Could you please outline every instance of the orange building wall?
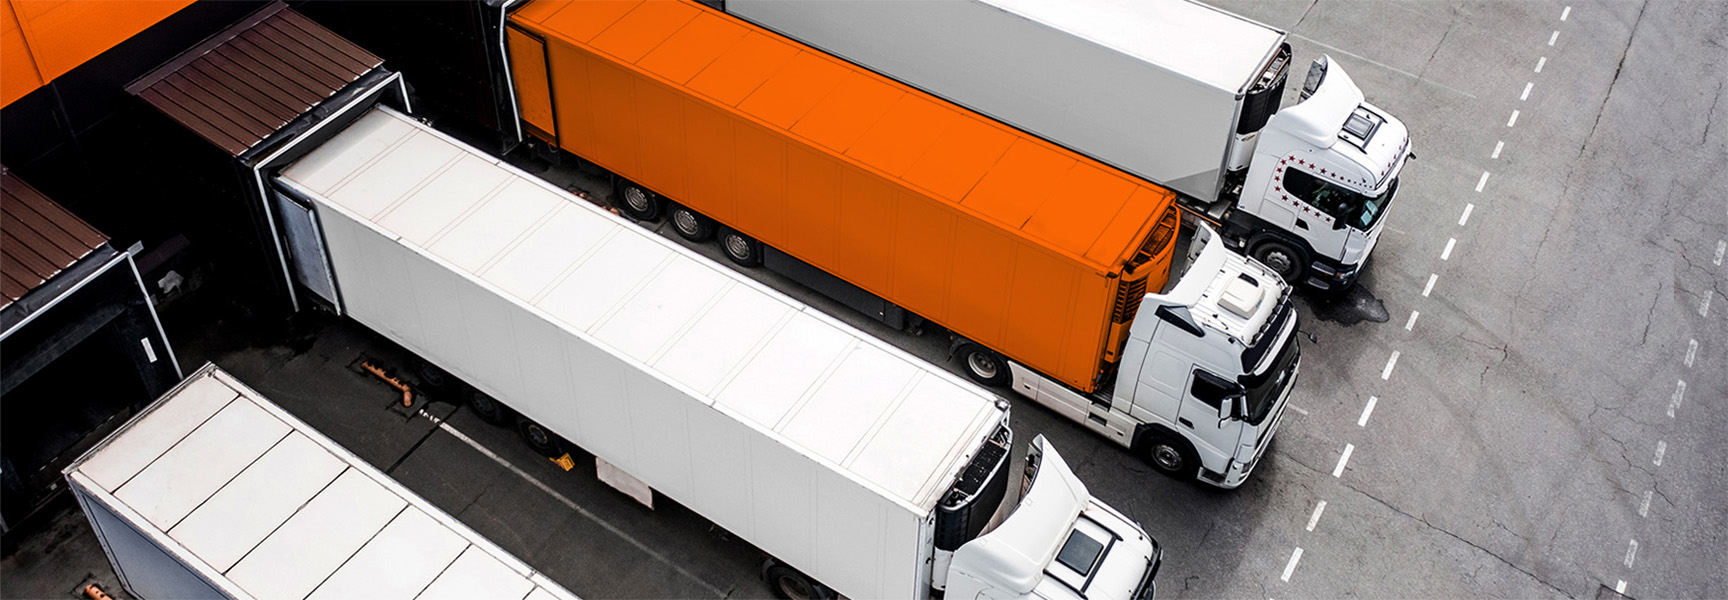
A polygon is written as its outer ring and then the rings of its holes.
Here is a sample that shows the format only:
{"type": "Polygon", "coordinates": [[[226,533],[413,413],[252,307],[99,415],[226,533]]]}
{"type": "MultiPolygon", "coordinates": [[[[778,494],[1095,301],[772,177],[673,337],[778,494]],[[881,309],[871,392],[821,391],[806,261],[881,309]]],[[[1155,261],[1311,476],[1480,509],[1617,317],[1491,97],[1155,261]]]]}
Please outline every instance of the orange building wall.
{"type": "Polygon", "coordinates": [[[0,106],[7,105],[191,4],[193,0],[0,0],[0,106]]]}
{"type": "MultiPolygon", "coordinates": [[[[524,120],[566,149],[1074,387],[1092,390],[1111,334],[1110,313],[1124,262],[1143,245],[1156,217],[1170,208],[1174,195],[1037,139],[717,12],[693,4],[665,2],[538,2],[516,11],[508,43],[524,120]]],[[[1165,248],[1162,267],[1151,284],[1161,288],[1170,255],[1165,248]]]]}

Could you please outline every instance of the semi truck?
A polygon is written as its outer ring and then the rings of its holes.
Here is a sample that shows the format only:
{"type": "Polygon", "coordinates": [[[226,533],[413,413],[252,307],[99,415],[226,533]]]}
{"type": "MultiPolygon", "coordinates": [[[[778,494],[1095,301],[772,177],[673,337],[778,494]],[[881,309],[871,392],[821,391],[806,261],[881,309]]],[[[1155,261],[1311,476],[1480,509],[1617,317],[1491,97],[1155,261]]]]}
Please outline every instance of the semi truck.
{"type": "Polygon", "coordinates": [[[765,265],[894,325],[931,322],[952,333],[952,354],[970,377],[985,385],[1006,386],[1140,454],[1162,473],[1230,488],[1245,482],[1273,436],[1298,372],[1297,320],[1288,285],[1264,266],[1231,254],[1207,226],[1198,227],[1191,253],[1176,252],[1180,216],[1171,191],[716,10],[691,2],[535,2],[512,4],[496,47],[507,53],[512,102],[529,134],[616,175],[615,205],[635,220],[669,219],[677,234],[695,243],[717,237],[724,256],[743,267],[765,265]]]}
{"type": "Polygon", "coordinates": [[[576,600],[574,595],[219,368],[207,363],[69,466],[64,474],[123,587],[134,597],[149,599],[341,599],[346,598],[576,600]]]}
{"type": "Polygon", "coordinates": [[[1382,232],[1404,164],[1412,155],[1409,131],[1397,117],[1370,103],[1340,66],[1324,55],[1312,63],[1302,84],[1300,103],[1280,110],[1293,59],[1286,32],[1189,0],[952,0],[927,2],[723,0],[724,10],[1178,192],[1189,219],[1215,224],[1232,247],[1265,263],[1287,280],[1329,291],[1352,286],[1382,232]]]}
{"type": "Polygon", "coordinates": [[[790,597],[924,598],[945,590],[949,597],[1140,598],[1150,593],[1162,551],[1139,525],[1093,497],[1043,438],[1033,440],[1018,502],[1007,502],[1012,437],[1006,400],[802,304],[383,105],[352,118],[336,110],[323,142],[271,179],[280,206],[305,209],[313,226],[288,228],[295,265],[326,269],[329,308],[383,335],[516,413],[523,438],[550,455],[568,440],[617,471],[608,482],[626,491],[646,486],[765,551],[763,574],[775,592],[790,597]]]}

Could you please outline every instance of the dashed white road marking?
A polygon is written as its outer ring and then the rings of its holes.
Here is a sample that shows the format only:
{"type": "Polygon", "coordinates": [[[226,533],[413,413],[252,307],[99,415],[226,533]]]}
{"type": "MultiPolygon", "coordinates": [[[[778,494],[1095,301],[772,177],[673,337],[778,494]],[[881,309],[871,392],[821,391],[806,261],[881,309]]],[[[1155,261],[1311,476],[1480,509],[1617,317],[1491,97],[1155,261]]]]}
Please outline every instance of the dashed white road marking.
{"type": "Polygon", "coordinates": [[[1618,580],[1615,588],[1616,593],[1624,594],[1627,583],[1623,580],[1618,580]]]}
{"type": "Polygon", "coordinates": [[[1337,464],[1332,474],[1336,478],[1340,477],[1345,468],[1348,461],[1353,452],[1354,447],[1353,444],[1347,444],[1345,448],[1341,454],[1337,464]]]}
{"type": "Polygon", "coordinates": [[[1324,500],[1320,500],[1315,507],[1310,518],[1307,523],[1306,528],[1307,531],[1313,531],[1317,524],[1326,506],[1327,502],[1324,500]]]}
{"type": "Polygon", "coordinates": [[[1359,428],[1365,426],[1368,421],[1371,414],[1377,403],[1377,397],[1371,395],[1358,421],[1359,428]]]}
{"type": "Polygon", "coordinates": [[[1429,279],[1426,284],[1422,293],[1422,297],[1428,297],[1430,294],[1437,280],[1437,274],[1431,274],[1429,279]]]}
{"type": "Polygon", "coordinates": [[[1549,40],[1547,44],[1549,46],[1554,46],[1557,40],[1558,34],[1559,33],[1556,29],[1555,31],[1553,31],[1549,40]]]}
{"type": "Polygon", "coordinates": [[[1303,548],[1297,547],[1294,550],[1281,576],[1281,581],[1288,582],[1294,571],[1303,552],[1303,548]]]}
{"type": "Polygon", "coordinates": [[[1685,355],[1684,364],[1687,368],[1691,368],[1695,358],[1698,347],[1698,342],[1694,339],[1690,339],[1688,345],[1688,349],[1685,355]]]}
{"type": "Polygon", "coordinates": [[[1722,263],[1724,258],[1725,252],[1728,252],[1728,240],[1719,240],[1717,245],[1713,262],[1714,266],[1720,266],[1722,263]]]}
{"type": "Polygon", "coordinates": [[[1570,13],[1572,7],[1567,5],[1564,9],[1560,18],[1561,21],[1566,21],[1570,13]]]}
{"type": "Polygon", "coordinates": [[[1714,290],[1707,290],[1704,298],[1700,305],[1699,312],[1700,316],[1707,317],[1713,296],[1714,290]]]}
{"type": "Polygon", "coordinates": [[[1625,566],[1631,568],[1635,561],[1636,554],[1638,547],[1638,542],[1634,539],[1629,541],[1628,548],[1624,562],[1625,566]]]}
{"type": "Polygon", "coordinates": [[[1544,64],[1545,66],[1546,57],[1539,57],[1539,60],[1533,72],[1539,73],[1542,71],[1544,64]]]}
{"type": "Polygon", "coordinates": [[[1287,404],[1288,408],[1296,412],[1305,416],[1310,415],[1309,411],[1306,410],[1292,404],[1287,404]]]}
{"type": "MultiPolygon", "coordinates": [[[[1475,187],[1475,192],[1481,192],[1483,189],[1490,175],[1489,171],[1484,171],[1475,187]]],[[[1514,120],[1516,117],[1516,111],[1514,111],[1514,120]]]]}
{"type": "Polygon", "coordinates": [[[1520,101],[1527,101],[1529,95],[1532,90],[1533,86],[1533,82],[1527,82],[1526,86],[1520,96],[1520,101]]]}
{"type": "Polygon", "coordinates": [[[1504,142],[1503,141],[1498,141],[1494,150],[1491,154],[1491,159],[1498,159],[1502,151],[1504,146],[1504,142]]]}
{"type": "Polygon", "coordinates": [[[1678,380],[1675,392],[1671,395],[1671,401],[1668,407],[1667,414],[1670,418],[1675,417],[1677,408],[1682,404],[1687,385],[1684,380],[1678,380]]]}
{"type": "Polygon", "coordinates": [[[1449,238],[1449,239],[1441,255],[1441,260],[1449,260],[1449,256],[1454,248],[1456,242],[1455,238],[1449,238]]]}
{"type": "Polygon", "coordinates": [[[1412,311],[1407,321],[1405,328],[1407,331],[1411,331],[1419,315],[1419,311],[1412,311]]]}
{"type": "Polygon", "coordinates": [[[1458,222],[1458,226],[1464,226],[1467,222],[1468,218],[1470,217],[1474,207],[1473,203],[1467,203],[1467,204],[1458,222]]]}
{"type": "Polygon", "coordinates": [[[1653,462],[1654,466],[1661,466],[1664,459],[1665,453],[1667,447],[1665,441],[1659,441],[1657,445],[1653,462]]]}
{"type": "Polygon", "coordinates": [[[1515,124],[1520,113],[1521,112],[1515,109],[1512,112],[1507,123],[1506,127],[1513,127],[1515,124]]]}
{"type": "Polygon", "coordinates": [[[1652,500],[1653,494],[1653,490],[1647,490],[1643,496],[1638,513],[1640,517],[1647,517],[1648,510],[1652,500]]]}
{"type": "Polygon", "coordinates": [[[1400,351],[1393,351],[1390,356],[1382,372],[1382,379],[1386,381],[1389,377],[1400,355],[1400,351]]]}

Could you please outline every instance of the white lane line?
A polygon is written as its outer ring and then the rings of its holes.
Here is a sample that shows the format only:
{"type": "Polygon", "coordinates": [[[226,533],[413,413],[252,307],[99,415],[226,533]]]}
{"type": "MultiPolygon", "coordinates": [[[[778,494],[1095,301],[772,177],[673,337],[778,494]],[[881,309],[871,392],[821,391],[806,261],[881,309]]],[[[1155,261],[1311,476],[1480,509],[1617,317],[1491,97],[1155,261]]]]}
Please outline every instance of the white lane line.
{"type": "Polygon", "coordinates": [[[1559,33],[1556,29],[1555,31],[1553,31],[1549,40],[1547,44],[1549,46],[1554,46],[1557,40],[1558,34],[1559,33]]]}
{"type": "Polygon", "coordinates": [[[1366,404],[1364,409],[1358,421],[1359,427],[1364,427],[1368,421],[1371,414],[1377,403],[1377,396],[1371,396],[1366,404]]]}
{"type": "Polygon", "coordinates": [[[1527,82],[1526,86],[1520,96],[1520,101],[1527,101],[1529,95],[1532,90],[1533,86],[1533,82],[1527,82]]]}
{"type": "Polygon", "coordinates": [[[1411,331],[1419,315],[1419,311],[1412,311],[1407,321],[1405,328],[1407,331],[1411,331]]]}
{"type": "Polygon", "coordinates": [[[1292,404],[1287,404],[1288,408],[1296,412],[1305,416],[1310,415],[1309,411],[1296,406],[1292,404]]]}
{"type": "Polygon", "coordinates": [[[1326,500],[1320,500],[1315,507],[1310,518],[1307,523],[1306,528],[1307,531],[1313,531],[1317,524],[1327,504],[1326,500]]]}
{"type": "Polygon", "coordinates": [[[1484,171],[1475,187],[1475,192],[1481,192],[1483,189],[1490,175],[1488,171],[1484,171]]]}
{"type": "Polygon", "coordinates": [[[1520,111],[1515,109],[1512,112],[1506,125],[1508,127],[1513,127],[1517,121],[1520,111]]]}
{"type": "Polygon", "coordinates": [[[1707,290],[1705,297],[1700,305],[1699,312],[1700,316],[1707,317],[1713,296],[1714,290],[1707,290]]]}
{"type": "Polygon", "coordinates": [[[1428,297],[1430,294],[1437,280],[1437,274],[1431,274],[1429,279],[1426,284],[1422,293],[1422,297],[1428,297]]]}
{"type": "Polygon", "coordinates": [[[1698,347],[1698,342],[1694,339],[1690,339],[1684,361],[1684,365],[1688,368],[1692,367],[1698,347]]]}
{"type": "Polygon", "coordinates": [[[1335,478],[1340,477],[1346,466],[1347,462],[1352,454],[1354,448],[1353,444],[1347,444],[1341,455],[1335,468],[1332,473],[1335,478]]]}
{"type": "Polygon", "coordinates": [[[1647,517],[1648,510],[1652,500],[1653,494],[1653,490],[1647,490],[1643,495],[1640,507],[1638,513],[1640,517],[1647,517]]]}
{"type": "Polygon", "coordinates": [[[1656,448],[1655,456],[1653,462],[1654,466],[1661,466],[1664,458],[1667,447],[1665,441],[1659,441],[1656,448]]]}
{"type": "Polygon", "coordinates": [[[1297,547],[1294,550],[1281,576],[1281,581],[1288,582],[1296,567],[1303,552],[1303,548],[1297,547]]]}
{"type": "Polygon", "coordinates": [[[1544,64],[1545,66],[1546,57],[1539,57],[1539,60],[1533,72],[1539,73],[1542,71],[1544,64]]]}
{"type": "Polygon", "coordinates": [[[1623,580],[1617,580],[1617,584],[1615,588],[1616,592],[1624,595],[1627,583],[1623,580]]]}
{"type": "Polygon", "coordinates": [[[1668,407],[1667,414],[1670,418],[1675,417],[1677,408],[1682,404],[1687,383],[1683,380],[1678,380],[1675,392],[1671,395],[1671,401],[1668,407]]]}
{"type": "Polygon", "coordinates": [[[1570,13],[1572,7],[1567,5],[1564,9],[1560,18],[1561,21],[1566,21],[1570,13]]]}
{"type": "Polygon", "coordinates": [[[1504,146],[1504,142],[1503,141],[1498,141],[1494,150],[1491,155],[1491,159],[1498,159],[1502,151],[1504,146]]]}
{"type": "Polygon", "coordinates": [[[1719,240],[1717,245],[1713,262],[1714,266],[1720,266],[1722,263],[1724,258],[1725,252],[1728,252],[1728,240],[1719,240]]]}
{"type": "Polygon", "coordinates": [[[1393,351],[1390,356],[1382,372],[1382,379],[1386,381],[1389,377],[1400,355],[1400,351],[1393,351]]]}
{"type": "Polygon", "coordinates": [[[648,546],[564,496],[539,480],[442,421],[422,412],[421,414],[437,422],[440,428],[512,472],[574,511],[634,546],[653,559],[664,564],[675,572],[693,581],[718,597],[726,596],[728,592],[715,587],[648,546]]]}
{"type": "Polygon", "coordinates": [[[1625,566],[1631,568],[1635,561],[1636,554],[1638,547],[1638,542],[1634,539],[1629,541],[1628,548],[1624,562],[1625,566]]]}
{"type": "Polygon", "coordinates": [[[1449,260],[1449,256],[1454,248],[1456,242],[1455,238],[1449,238],[1449,239],[1441,255],[1441,260],[1449,260]]]}
{"type": "Polygon", "coordinates": [[[1463,212],[1458,222],[1458,226],[1464,226],[1466,223],[1472,212],[1474,207],[1473,203],[1467,203],[1466,207],[1463,212]]]}

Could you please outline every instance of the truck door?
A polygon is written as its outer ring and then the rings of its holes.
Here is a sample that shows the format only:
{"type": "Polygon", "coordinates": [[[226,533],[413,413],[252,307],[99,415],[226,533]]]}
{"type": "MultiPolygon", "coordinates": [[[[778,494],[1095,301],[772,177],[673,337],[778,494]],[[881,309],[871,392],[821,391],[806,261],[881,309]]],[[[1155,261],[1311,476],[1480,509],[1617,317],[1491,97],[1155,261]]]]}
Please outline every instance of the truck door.
{"type": "Polygon", "coordinates": [[[317,214],[312,208],[279,191],[272,190],[271,194],[288,246],[288,257],[295,281],[331,306],[337,314],[342,314],[342,307],[327,254],[317,214]]]}
{"type": "Polygon", "coordinates": [[[1183,397],[1178,420],[1178,427],[1189,436],[1201,458],[1203,464],[1217,466],[1233,455],[1240,434],[1240,421],[1224,421],[1221,427],[1218,410],[1226,397],[1238,387],[1229,380],[1213,374],[1201,368],[1194,368],[1191,372],[1186,392],[1183,397]]]}

